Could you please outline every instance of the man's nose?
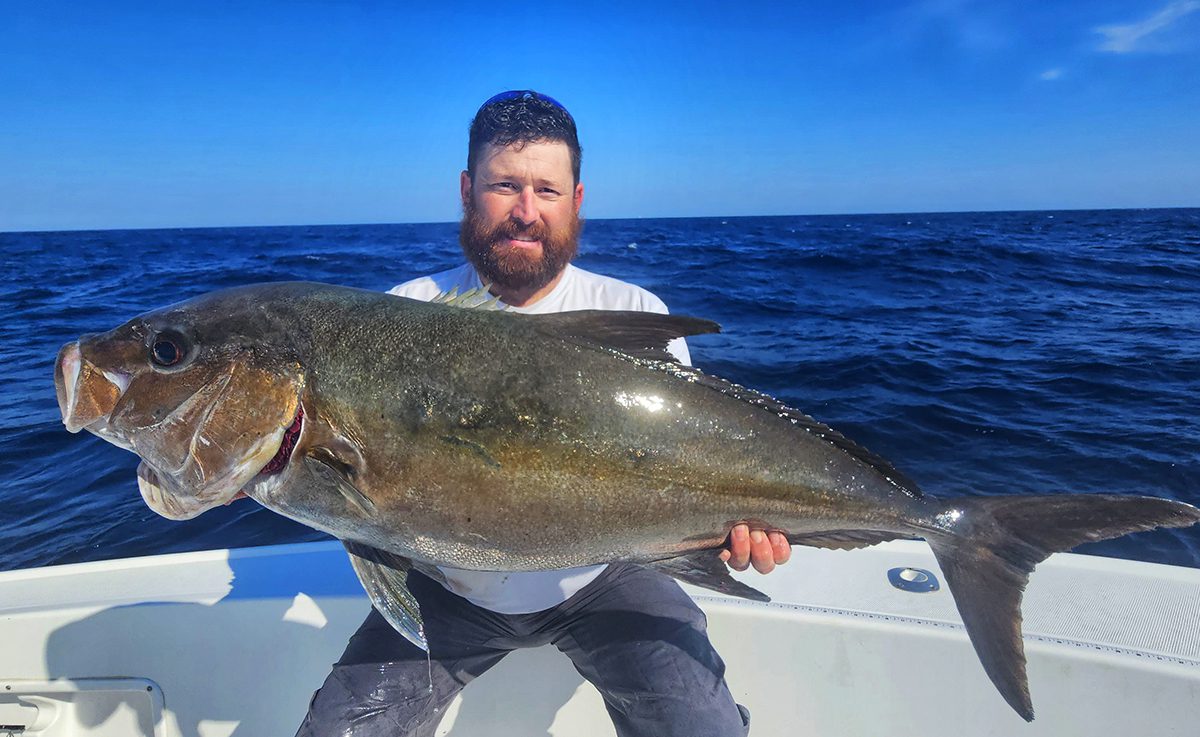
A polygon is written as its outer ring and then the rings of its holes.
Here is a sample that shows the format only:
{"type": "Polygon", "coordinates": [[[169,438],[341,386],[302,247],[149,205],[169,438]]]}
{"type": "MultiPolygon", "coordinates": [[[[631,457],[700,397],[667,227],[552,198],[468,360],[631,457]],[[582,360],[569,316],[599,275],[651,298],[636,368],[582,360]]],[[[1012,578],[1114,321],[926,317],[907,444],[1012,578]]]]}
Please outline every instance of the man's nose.
{"type": "Polygon", "coordinates": [[[537,201],[534,193],[533,186],[523,187],[520,193],[511,213],[512,218],[518,221],[524,225],[530,225],[538,221],[540,217],[540,213],[537,206],[537,201]]]}

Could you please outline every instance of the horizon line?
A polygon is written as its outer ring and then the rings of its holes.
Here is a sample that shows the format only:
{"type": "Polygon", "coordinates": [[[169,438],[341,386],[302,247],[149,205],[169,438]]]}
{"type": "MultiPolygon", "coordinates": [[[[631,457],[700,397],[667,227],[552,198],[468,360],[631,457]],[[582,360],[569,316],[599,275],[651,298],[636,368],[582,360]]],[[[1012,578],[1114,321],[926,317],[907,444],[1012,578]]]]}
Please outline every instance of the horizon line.
{"type": "MultiPolygon", "coordinates": [[[[695,220],[699,219],[722,220],[758,218],[831,217],[917,216],[940,215],[1035,213],[1063,213],[1086,212],[1184,210],[1200,209],[1200,205],[1190,206],[1135,207],[1091,207],[978,210],[885,211],[871,212],[811,213],[779,214],[628,217],[584,218],[584,221],[655,220],[695,220]]],[[[372,227],[406,225],[457,225],[459,220],[423,221],[291,223],[219,225],[200,225],[79,228],[12,230],[0,230],[0,235],[47,233],[123,232],[140,231],[170,231],[323,227],[372,227]]]]}

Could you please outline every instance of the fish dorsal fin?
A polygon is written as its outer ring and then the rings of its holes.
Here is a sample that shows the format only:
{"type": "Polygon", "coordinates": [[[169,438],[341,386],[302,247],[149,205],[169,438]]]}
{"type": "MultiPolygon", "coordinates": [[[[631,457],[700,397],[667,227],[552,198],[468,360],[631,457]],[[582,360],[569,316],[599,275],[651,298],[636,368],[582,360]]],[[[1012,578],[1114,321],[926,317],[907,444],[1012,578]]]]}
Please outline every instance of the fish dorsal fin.
{"type": "Polygon", "coordinates": [[[608,348],[635,358],[674,362],[679,362],[667,349],[668,343],[674,339],[692,335],[720,332],[719,324],[705,319],[686,316],[636,311],[582,310],[524,316],[532,321],[541,331],[569,341],[608,348]]]}
{"type": "Polygon", "coordinates": [[[889,461],[854,442],[837,431],[800,411],[787,406],[775,398],[721,378],[709,375],[695,368],[676,365],[664,368],[687,380],[710,388],[754,405],[779,417],[830,443],[865,465],[876,471],[905,494],[914,498],[922,498],[923,494],[917,484],[893,466],[889,461]]]}
{"type": "Polygon", "coordinates": [[[428,301],[438,304],[471,309],[502,310],[505,306],[499,301],[499,297],[489,294],[490,285],[484,285],[477,288],[467,290],[460,293],[457,286],[448,291],[440,293],[428,301]]]}

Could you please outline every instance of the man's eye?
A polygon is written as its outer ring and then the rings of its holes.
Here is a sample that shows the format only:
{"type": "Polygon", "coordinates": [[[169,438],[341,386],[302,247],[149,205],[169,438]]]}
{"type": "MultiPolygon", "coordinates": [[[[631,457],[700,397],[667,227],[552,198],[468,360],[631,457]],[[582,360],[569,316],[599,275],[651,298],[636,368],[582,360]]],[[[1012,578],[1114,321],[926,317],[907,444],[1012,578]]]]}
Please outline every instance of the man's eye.
{"type": "Polygon", "coordinates": [[[512,191],[516,191],[516,186],[509,182],[499,182],[495,184],[494,183],[494,187],[501,189],[512,191]]]}

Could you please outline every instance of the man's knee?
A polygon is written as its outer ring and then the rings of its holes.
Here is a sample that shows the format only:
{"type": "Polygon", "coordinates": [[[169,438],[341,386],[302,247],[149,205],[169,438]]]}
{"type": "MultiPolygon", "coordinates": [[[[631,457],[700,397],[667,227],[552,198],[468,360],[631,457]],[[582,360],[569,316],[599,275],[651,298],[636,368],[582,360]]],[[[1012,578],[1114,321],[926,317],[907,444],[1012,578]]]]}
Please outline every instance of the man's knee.
{"type": "Polygon", "coordinates": [[[734,702],[726,691],[710,698],[644,697],[622,706],[606,703],[619,737],[745,737],[749,732],[750,714],[746,708],[734,702]]]}
{"type": "Polygon", "coordinates": [[[406,664],[374,663],[370,664],[336,665],[310,702],[308,712],[296,737],[320,737],[331,735],[362,737],[421,737],[432,734],[443,711],[441,707],[453,697],[459,686],[448,677],[430,676],[423,668],[420,674],[406,664]]]}

